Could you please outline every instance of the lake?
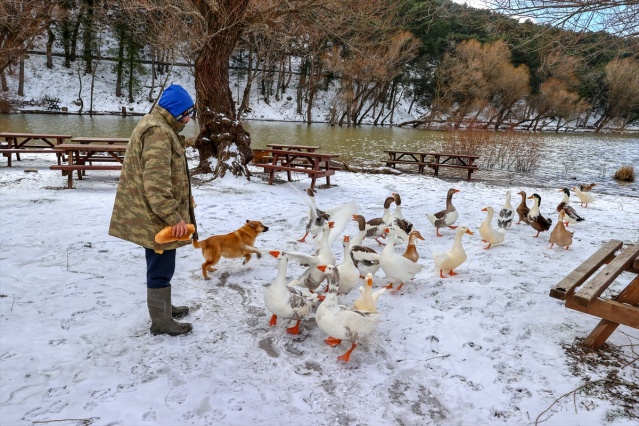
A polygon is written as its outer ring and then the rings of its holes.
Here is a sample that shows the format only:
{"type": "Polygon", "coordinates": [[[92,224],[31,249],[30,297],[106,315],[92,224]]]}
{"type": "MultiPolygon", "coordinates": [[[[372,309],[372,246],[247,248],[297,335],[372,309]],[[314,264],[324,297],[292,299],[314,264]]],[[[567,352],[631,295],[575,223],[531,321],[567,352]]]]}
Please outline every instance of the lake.
{"type": "MultiPolygon", "coordinates": [[[[639,135],[582,134],[568,133],[525,134],[524,138],[538,142],[538,167],[531,173],[519,173],[512,171],[488,170],[479,162],[480,170],[473,174],[473,179],[510,187],[526,186],[561,187],[593,182],[597,183],[596,192],[639,197],[639,187],[637,183],[620,183],[611,178],[614,173],[622,164],[633,165],[639,175],[639,135]]],[[[426,150],[437,150],[449,135],[448,133],[386,126],[334,127],[319,122],[309,126],[303,123],[262,121],[249,120],[243,122],[245,128],[251,133],[253,148],[263,148],[269,143],[278,143],[308,145],[320,145],[322,151],[340,153],[340,161],[371,167],[383,166],[384,149],[426,150]]],[[[1,114],[0,119],[0,131],[69,134],[76,136],[97,136],[128,137],[139,120],[140,116],[88,116],[49,114],[1,114]]],[[[442,170],[439,176],[444,179],[457,180],[466,174],[442,170]]],[[[192,122],[187,125],[183,133],[188,137],[197,135],[197,126],[192,122]]],[[[399,170],[411,172],[417,169],[399,166],[399,170]]]]}

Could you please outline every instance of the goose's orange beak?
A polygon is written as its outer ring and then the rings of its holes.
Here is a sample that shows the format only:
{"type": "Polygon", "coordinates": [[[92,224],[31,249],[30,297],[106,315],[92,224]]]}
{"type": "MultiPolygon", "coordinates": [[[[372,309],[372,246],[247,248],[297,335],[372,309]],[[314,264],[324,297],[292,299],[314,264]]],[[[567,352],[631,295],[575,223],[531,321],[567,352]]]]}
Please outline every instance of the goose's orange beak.
{"type": "Polygon", "coordinates": [[[373,285],[373,279],[371,278],[370,277],[367,281],[367,285],[370,287],[374,286],[373,285]]]}
{"type": "Polygon", "coordinates": [[[460,190],[456,189],[454,189],[455,193],[460,192],[460,190]]]}
{"type": "Polygon", "coordinates": [[[345,235],[343,239],[344,242],[349,242],[350,240],[350,236],[346,235],[345,235]]]}
{"type": "Polygon", "coordinates": [[[532,196],[528,196],[527,199],[533,199],[535,198],[531,195],[532,196]]]}
{"type": "Polygon", "coordinates": [[[335,224],[335,222],[328,222],[329,228],[333,228],[335,224]]]}
{"type": "Polygon", "coordinates": [[[466,231],[466,234],[473,235],[474,235],[473,232],[471,232],[468,228],[466,231]]]}
{"type": "Polygon", "coordinates": [[[391,232],[390,231],[390,229],[389,228],[385,228],[384,232],[387,233],[391,232]]]}
{"type": "Polygon", "coordinates": [[[269,254],[276,258],[279,256],[280,252],[281,251],[269,251],[269,254]]]}
{"type": "Polygon", "coordinates": [[[323,272],[325,272],[326,269],[326,265],[321,265],[317,266],[317,268],[318,269],[323,272]]]}
{"type": "Polygon", "coordinates": [[[487,211],[487,208],[485,207],[480,211],[487,211]]]}

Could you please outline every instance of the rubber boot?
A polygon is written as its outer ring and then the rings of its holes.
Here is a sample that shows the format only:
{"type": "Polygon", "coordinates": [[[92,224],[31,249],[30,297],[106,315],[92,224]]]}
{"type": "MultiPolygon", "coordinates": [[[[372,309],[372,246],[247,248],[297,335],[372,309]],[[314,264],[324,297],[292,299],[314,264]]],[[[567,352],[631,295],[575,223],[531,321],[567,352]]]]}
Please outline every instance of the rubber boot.
{"type": "Polygon", "coordinates": [[[176,319],[181,318],[189,314],[189,308],[186,306],[176,306],[172,305],[172,317],[176,319]]]}
{"type": "Polygon", "coordinates": [[[192,329],[191,323],[180,323],[173,320],[172,316],[171,293],[171,286],[162,288],[147,288],[147,304],[152,323],[150,330],[153,335],[164,334],[175,336],[189,333],[192,329]]]}

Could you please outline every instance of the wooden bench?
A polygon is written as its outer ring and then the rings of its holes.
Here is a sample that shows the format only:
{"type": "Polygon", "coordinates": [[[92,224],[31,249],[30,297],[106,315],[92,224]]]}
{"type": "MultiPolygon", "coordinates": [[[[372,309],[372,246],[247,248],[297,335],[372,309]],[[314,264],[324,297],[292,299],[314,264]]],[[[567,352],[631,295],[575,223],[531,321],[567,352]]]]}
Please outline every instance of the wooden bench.
{"type": "Polygon", "coordinates": [[[565,301],[565,307],[595,316],[602,319],[585,340],[582,345],[595,350],[601,346],[620,324],[639,329],[639,245],[627,245],[618,256],[614,253],[622,248],[623,243],[618,240],[611,240],[603,246],[565,277],[550,290],[550,296],[565,301]],[[630,272],[636,274],[630,282],[613,300],[599,298],[604,292],[623,272],[630,272]],[[600,270],[604,263],[608,265],[600,270]]]}
{"type": "Polygon", "coordinates": [[[259,163],[255,165],[263,168],[265,172],[269,173],[269,184],[273,183],[275,173],[281,171],[287,172],[288,181],[292,180],[292,173],[302,173],[308,175],[311,179],[310,189],[314,189],[317,178],[325,177],[328,186],[330,183],[330,176],[335,175],[335,169],[331,167],[330,163],[331,159],[338,157],[338,154],[332,154],[282,149],[272,149],[267,151],[267,156],[272,159],[270,163],[259,163]]]}
{"type": "MultiPolygon", "coordinates": [[[[58,170],[62,171],[62,175],[68,177],[68,181],[67,183],[68,189],[73,189],[73,171],[99,170],[115,170],[117,171],[122,169],[122,165],[51,165],[50,168],[52,170],[58,170]]],[[[82,179],[80,174],[80,179],[82,179]]]]}
{"type": "Polygon", "coordinates": [[[468,180],[470,180],[473,172],[479,168],[474,162],[480,156],[461,154],[451,154],[432,152],[401,151],[397,150],[384,150],[388,155],[388,159],[384,160],[386,166],[396,168],[396,165],[417,165],[419,174],[424,174],[424,168],[427,167],[434,169],[434,176],[438,176],[440,166],[456,169],[463,169],[467,170],[468,176],[468,180]],[[430,157],[430,161],[426,160],[430,157]]]}
{"type": "Polygon", "coordinates": [[[57,163],[61,164],[63,154],[53,148],[72,138],[71,135],[38,134],[32,133],[25,133],[3,132],[0,135],[5,141],[0,149],[0,153],[8,159],[7,167],[12,167],[12,155],[15,154],[16,160],[20,161],[20,154],[25,153],[55,153],[57,156],[57,163]],[[33,144],[32,141],[39,141],[39,144],[33,144]]]}
{"type": "Polygon", "coordinates": [[[66,153],[68,160],[68,164],[62,165],[54,165],[50,166],[50,170],[58,170],[62,171],[62,175],[68,177],[68,188],[73,189],[73,172],[77,170],[78,178],[80,181],[87,170],[122,170],[123,156],[127,149],[127,145],[121,144],[84,144],[72,143],[70,144],[61,144],[55,149],[66,153]],[[99,164],[99,163],[117,162],[119,164],[99,164]],[[107,156],[101,155],[106,153],[107,156]]]}

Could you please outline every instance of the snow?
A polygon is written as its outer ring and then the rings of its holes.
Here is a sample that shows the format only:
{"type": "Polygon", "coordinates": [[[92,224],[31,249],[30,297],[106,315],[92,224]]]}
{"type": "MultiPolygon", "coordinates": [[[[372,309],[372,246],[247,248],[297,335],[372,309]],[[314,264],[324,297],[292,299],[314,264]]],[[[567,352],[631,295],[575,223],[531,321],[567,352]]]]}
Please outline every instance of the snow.
{"type": "MultiPolygon", "coordinates": [[[[574,242],[568,251],[548,247],[548,231],[537,238],[529,225],[512,225],[503,244],[484,251],[478,232],[485,204],[501,209],[507,189],[542,195],[541,214],[557,219],[555,208],[563,196],[555,188],[501,187],[479,182],[446,180],[420,175],[359,174],[337,171],[330,188],[320,187],[315,199],[322,210],[354,200],[365,218],[381,217],[383,200],[393,192],[401,193],[403,213],[425,237],[417,246],[424,269],[397,294],[383,294],[378,305],[382,320],[374,333],[361,341],[348,364],[335,359],[349,348],[347,342],[331,349],[312,317],[302,320],[300,336],[286,334],[286,320],[271,328],[262,295],[277,274],[276,262],[268,250],[315,252],[314,242],[296,242],[304,233],[308,205],[304,193],[310,179],[299,175],[294,182],[267,185],[261,172],[251,179],[195,180],[193,187],[200,238],[232,231],[249,219],[259,220],[271,228],[256,239],[264,255],[243,266],[240,259],[222,259],[209,282],[201,277],[202,254],[191,246],[179,249],[172,301],[189,306],[193,333],[181,337],[151,336],[146,300],[144,251],[139,247],[106,235],[117,184],[117,173],[92,171],[71,190],[65,189],[67,179],[48,169],[51,158],[33,153],[0,174],[3,223],[0,227],[0,422],[3,426],[53,422],[62,425],[228,425],[359,424],[512,425],[534,424],[537,417],[544,425],[591,424],[637,425],[637,417],[615,415],[622,405],[595,386],[561,397],[590,381],[602,379],[614,372],[617,381],[639,384],[636,349],[639,331],[622,326],[613,333],[603,354],[619,353],[623,361],[584,370],[567,349],[596,326],[598,319],[569,309],[548,295],[551,287],[611,238],[634,244],[639,241],[639,198],[594,193],[596,202],[583,209],[575,199],[572,204],[587,220],[576,226],[574,242]],[[468,225],[475,234],[462,239],[469,258],[452,278],[440,279],[431,254],[451,248],[454,231],[445,228],[439,238],[425,216],[444,207],[446,191],[452,186],[460,190],[452,199],[461,215],[457,224],[468,225]]],[[[605,295],[618,292],[632,277],[625,272],[605,295]]],[[[339,263],[344,257],[340,237],[331,245],[339,263]]],[[[304,271],[303,266],[290,264],[289,280],[304,271]]],[[[375,289],[387,283],[381,269],[375,276],[375,289]]],[[[340,301],[349,306],[359,294],[355,289],[340,301]]],[[[344,233],[355,236],[356,222],[348,222],[344,233]]],[[[196,166],[196,152],[189,151],[191,166],[196,166]]],[[[636,389],[627,387],[624,393],[636,395],[636,389]]],[[[378,250],[374,240],[365,243],[378,250]]]]}

